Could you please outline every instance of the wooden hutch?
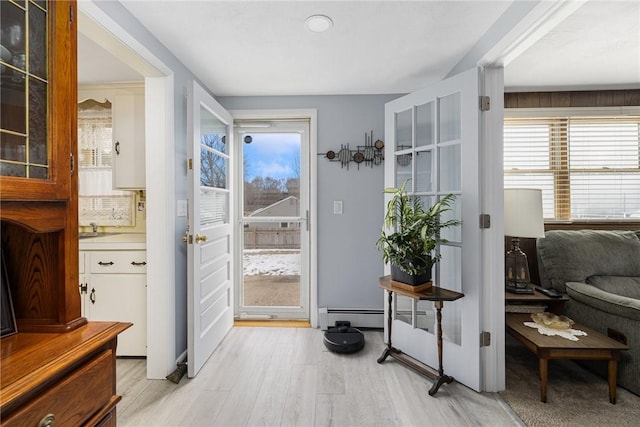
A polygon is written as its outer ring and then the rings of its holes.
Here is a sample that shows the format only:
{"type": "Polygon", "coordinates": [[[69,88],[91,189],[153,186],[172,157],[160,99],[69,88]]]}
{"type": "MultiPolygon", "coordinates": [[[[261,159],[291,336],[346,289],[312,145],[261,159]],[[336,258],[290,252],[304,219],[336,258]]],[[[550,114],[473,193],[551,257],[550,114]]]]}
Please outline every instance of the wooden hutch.
{"type": "Polygon", "coordinates": [[[2,308],[7,313],[12,302],[15,318],[14,326],[5,334],[4,319],[0,366],[0,419],[3,426],[35,426],[116,425],[116,405],[120,398],[116,393],[115,354],[117,336],[131,324],[112,322],[89,322],[81,316],[80,296],[78,290],[78,173],[74,164],[77,148],[77,29],[75,1],[14,0],[1,2],[2,32],[0,136],[0,209],[3,275],[3,285],[8,285],[9,297],[3,295],[2,308]]]}

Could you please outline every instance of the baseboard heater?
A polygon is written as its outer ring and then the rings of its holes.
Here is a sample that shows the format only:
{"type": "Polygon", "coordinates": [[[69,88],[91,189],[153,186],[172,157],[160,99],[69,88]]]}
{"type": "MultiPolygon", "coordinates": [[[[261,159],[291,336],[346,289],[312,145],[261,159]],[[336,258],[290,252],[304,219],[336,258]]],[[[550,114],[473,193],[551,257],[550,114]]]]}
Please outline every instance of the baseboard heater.
{"type": "Polygon", "coordinates": [[[384,309],[356,309],[334,308],[321,307],[319,310],[318,322],[321,329],[326,330],[330,327],[334,326],[336,321],[349,321],[354,328],[384,328],[384,309]]]}

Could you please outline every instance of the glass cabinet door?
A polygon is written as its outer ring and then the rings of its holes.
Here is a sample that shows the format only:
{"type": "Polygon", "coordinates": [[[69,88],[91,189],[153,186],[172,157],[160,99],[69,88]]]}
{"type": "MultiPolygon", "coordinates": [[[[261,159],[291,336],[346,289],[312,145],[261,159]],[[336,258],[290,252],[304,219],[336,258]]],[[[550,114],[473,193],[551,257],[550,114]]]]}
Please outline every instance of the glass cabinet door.
{"type": "Polygon", "coordinates": [[[75,116],[71,115],[68,108],[57,108],[70,102],[75,103],[75,89],[76,70],[69,64],[75,64],[76,50],[76,39],[72,37],[74,22],[69,22],[69,8],[76,6],[72,3],[63,1],[27,1],[16,2],[0,1],[0,47],[1,51],[0,60],[0,183],[3,189],[3,199],[34,199],[53,195],[57,199],[68,199],[70,192],[70,172],[75,154],[71,147],[75,142],[74,122],[75,116]],[[50,52],[55,51],[55,65],[50,60],[50,52]]]}

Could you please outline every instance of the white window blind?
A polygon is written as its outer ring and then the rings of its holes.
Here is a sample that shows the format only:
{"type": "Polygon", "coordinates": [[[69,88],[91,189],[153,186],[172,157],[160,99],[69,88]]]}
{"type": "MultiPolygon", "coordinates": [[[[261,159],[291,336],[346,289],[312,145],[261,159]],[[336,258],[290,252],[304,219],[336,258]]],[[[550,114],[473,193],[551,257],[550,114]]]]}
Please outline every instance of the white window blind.
{"type": "Polygon", "coordinates": [[[628,218],[640,219],[640,116],[603,117],[595,116],[585,117],[568,116],[558,117],[506,118],[504,128],[504,173],[505,188],[523,187],[540,188],[543,193],[543,208],[545,219],[554,220],[578,220],[609,219],[620,220],[628,218]]]}
{"type": "Polygon", "coordinates": [[[112,190],[112,165],[113,161],[112,150],[112,106],[109,101],[101,102],[90,99],[79,103],[78,108],[79,192],[79,226],[88,226],[93,223],[99,226],[135,226],[135,196],[133,192],[112,190]]]}

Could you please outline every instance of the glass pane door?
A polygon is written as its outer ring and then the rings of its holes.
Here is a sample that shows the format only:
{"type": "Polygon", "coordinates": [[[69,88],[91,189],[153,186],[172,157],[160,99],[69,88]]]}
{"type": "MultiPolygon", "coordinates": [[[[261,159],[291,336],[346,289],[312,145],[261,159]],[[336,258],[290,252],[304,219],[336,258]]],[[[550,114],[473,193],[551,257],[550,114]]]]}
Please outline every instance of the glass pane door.
{"type": "Polygon", "coordinates": [[[278,318],[308,318],[308,281],[306,277],[306,230],[307,194],[300,189],[304,187],[304,160],[308,135],[306,123],[293,123],[289,125],[285,123],[270,123],[268,128],[243,128],[237,134],[242,150],[243,201],[242,206],[242,282],[239,294],[239,317],[278,318]],[[302,131],[291,131],[295,128],[302,125],[302,131]]]}
{"type": "MultiPolygon", "coordinates": [[[[449,194],[456,196],[450,210],[443,214],[443,221],[454,219],[461,221],[462,225],[444,229],[441,237],[448,240],[437,248],[442,258],[434,267],[434,286],[464,293],[464,298],[444,304],[442,311],[443,352],[446,370],[460,382],[476,390],[480,390],[479,324],[480,230],[476,224],[479,213],[478,128],[478,70],[473,69],[388,103],[385,108],[386,148],[389,161],[385,163],[385,187],[399,187],[405,183],[405,191],[428,208],[449,194]]],[[[392,341],[398,349],[432,367],[438,366],[436,338],[436,313],[432,302],[398,298],[394,301],[392,317],[392,341]]]]}

